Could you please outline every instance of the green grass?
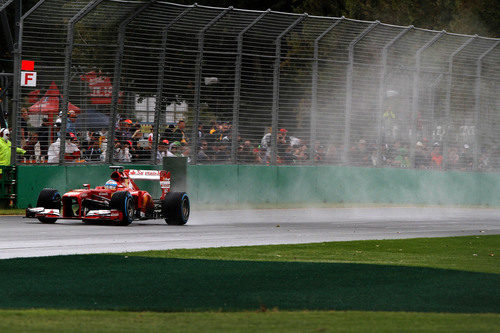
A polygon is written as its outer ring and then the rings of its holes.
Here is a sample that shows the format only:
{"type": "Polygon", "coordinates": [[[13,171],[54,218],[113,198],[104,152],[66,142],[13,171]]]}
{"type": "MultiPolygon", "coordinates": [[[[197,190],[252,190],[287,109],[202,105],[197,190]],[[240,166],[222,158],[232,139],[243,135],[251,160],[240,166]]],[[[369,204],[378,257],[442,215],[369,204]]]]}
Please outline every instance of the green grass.
{"type": "Polygon", "coordinates": [[[0,215],[23,215],[25,214],[25,210],[23,209],[12,208],[4,209],[0,208],[0,215]]]}
{"type": "Polygon", "coordinates": [[[0,260],[0,310],[0,331],[125,331],[200,331],[383,331],[500,331],[500,269],[498,259],[500,235],[443,238],[319,243],[312,244],[239,247],[187,250],[155,251],[109,255],[84,255],[0,260]]]}
{"type": "Polygon", "coordinates": [[[453,237],[441,238],[425,238],[390,240],[378,240],[318,243],[305,244],[231,247],[138,252],[125,255],[162,258],[208,259],[215,260],[287,261],[325,262],[336,263],[357,263],[387,265],[396,265],[426,267],[500,274],[500,235],[453,237]]]}
{"type": "Polygon", "coordinates": [[[344,312],[322,311],[301,311],[291,312],[281,311],[222,313],[213,312],[191,313],[115,312],[105,311],[29,310],[25,311],[9,310],[11,311],[0,310],[0,332],[168,332],[327,332],[416,332],[491,332],[498,331],[499,316],[491,314],[440,314],[393,312],[364,312],[354,311],[344,312]]]}

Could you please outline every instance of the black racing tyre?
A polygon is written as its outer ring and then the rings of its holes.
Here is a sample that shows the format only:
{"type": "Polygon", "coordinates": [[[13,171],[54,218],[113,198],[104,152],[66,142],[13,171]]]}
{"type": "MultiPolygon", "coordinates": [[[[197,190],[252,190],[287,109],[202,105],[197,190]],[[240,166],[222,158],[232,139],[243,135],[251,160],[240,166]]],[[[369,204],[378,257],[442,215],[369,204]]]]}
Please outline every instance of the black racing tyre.
{"type": "Polygon", "coordinates": [[[161,203],[161,208],[162,216],[165,220],[167,224],[172,225],[182,225],[186,224],[189,218],[190,210],[190,204],[188,196],[185,192],[168,192],[161,203]]]}
{"type": "MultiPolygon", "coordinates": [[[[39,194],[36,207],[42,207],[46,209],[61,209],[61,196],[59,192],[55,189],[45,188],[39,194]]],[[[38,218],[41,223],[51,224],[56,222],[58,220],[55,218],[43,218],[38,218]]]]}
{"type": "Polygon", "coordinates": [[[118,223],[118,225],[125,226],[129,225],[134,220],[135,204],[133,198],[130,192],[126,191],[120,191],[114,193],[111,198],[110,204],[110,208],[118,210],[122,212],[123,218],[118,223]]]}

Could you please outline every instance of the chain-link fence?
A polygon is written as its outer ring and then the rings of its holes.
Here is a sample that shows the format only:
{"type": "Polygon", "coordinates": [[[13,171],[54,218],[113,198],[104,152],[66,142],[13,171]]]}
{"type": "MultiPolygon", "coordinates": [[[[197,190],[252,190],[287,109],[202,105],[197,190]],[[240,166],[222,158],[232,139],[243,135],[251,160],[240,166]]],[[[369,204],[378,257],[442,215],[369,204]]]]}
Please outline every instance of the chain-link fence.
{"type": "Polygon", "coordinates": [[[448,169],[489,171],[500,169],[500,139],[499,40],[370,22],[275,12],[179,5],[161,1],[89,0],[42,0],[22,18],[21,49],[16,58],[17,78],[20,82],[21,60],[33,60],[38,86],[17,88],[16,120],[14,124],[16,143],[25,147],[26,154],[17,158],[18,163],[96,163],[159,162],[163,156],[189,156],[190,163],[249,164],[289,165],[294,164],[336,164],[362,166],[448,169]]]}

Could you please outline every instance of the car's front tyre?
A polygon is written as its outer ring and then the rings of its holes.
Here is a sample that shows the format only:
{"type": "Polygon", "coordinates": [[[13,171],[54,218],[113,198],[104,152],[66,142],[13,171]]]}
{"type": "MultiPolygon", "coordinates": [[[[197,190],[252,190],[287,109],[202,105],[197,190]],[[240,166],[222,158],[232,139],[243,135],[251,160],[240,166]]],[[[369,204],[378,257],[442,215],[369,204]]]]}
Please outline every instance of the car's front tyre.
{"type": "MultiPolygon", "coordinates": [[[[59,192],[55,189],[45,188],[40,193],[37,200],[37,207],[42,207],[45,209],[56,209],[61,210],[61,196],[59,192]]],[[[42,223],[47,224],[51,224],[56,222],[58,218],[51,218],[39,217],[38,220],[42,223]]]]}
{"type": "Polygon", "coordinates": [[[120,191],[114,193],[111,198],[110,205],[110,209],[115,209],[121,212],[123,217],[119,220],[118,225],[125,226],[131,224],[134,218],[135,206],[134,202],[133,197],[130,192],[126,191],[120,191]]]}

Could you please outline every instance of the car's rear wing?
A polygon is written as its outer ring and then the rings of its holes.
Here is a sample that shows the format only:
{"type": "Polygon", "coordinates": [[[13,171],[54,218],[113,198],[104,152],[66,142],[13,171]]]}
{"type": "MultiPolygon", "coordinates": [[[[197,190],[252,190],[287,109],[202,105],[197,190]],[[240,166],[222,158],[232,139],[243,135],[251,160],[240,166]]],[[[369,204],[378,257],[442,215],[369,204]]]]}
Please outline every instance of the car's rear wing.
{"type": "Polygon", "coordinates": [[[164,198],[165,194],[170,191],[170,181],[171,173],[163,170],[145,170],[127,169],[122,172],[125,176],[133,180],[147,180],[158,181],[160,182],[160,186],[162,190],[162,198],[164,198]]]}

